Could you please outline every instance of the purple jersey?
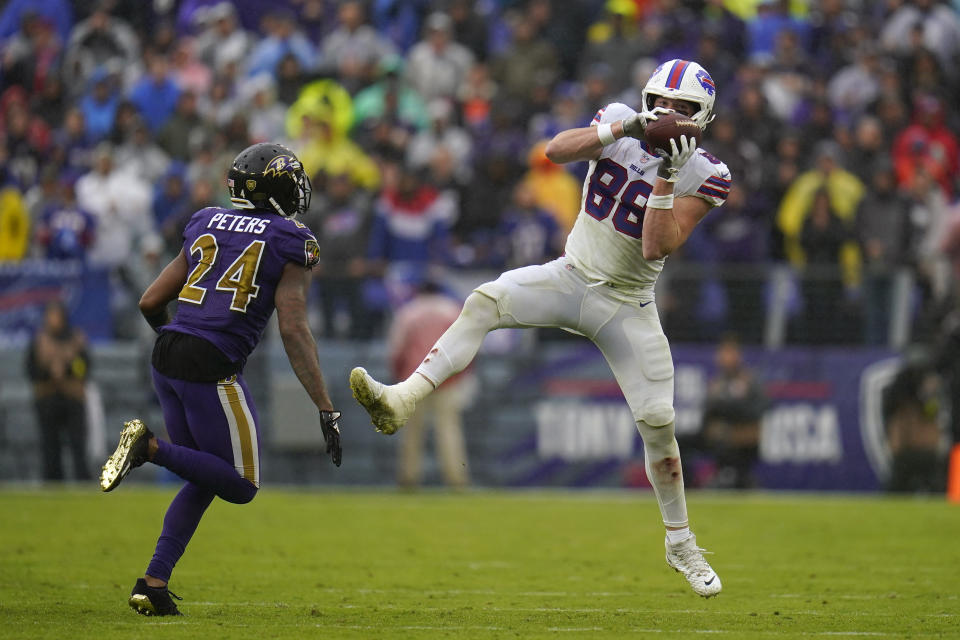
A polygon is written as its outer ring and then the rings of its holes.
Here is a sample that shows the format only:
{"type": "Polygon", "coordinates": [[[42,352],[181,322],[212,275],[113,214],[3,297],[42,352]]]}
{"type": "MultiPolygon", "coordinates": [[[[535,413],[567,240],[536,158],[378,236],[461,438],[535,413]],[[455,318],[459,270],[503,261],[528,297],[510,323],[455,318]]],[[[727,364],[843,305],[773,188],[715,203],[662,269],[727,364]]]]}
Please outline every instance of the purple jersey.
{"type": "Polygon", "coordinates": [[[179,295],[176,316],[164,329],[198,336],[212,343],[232,361],[242,364],[258,343],[275,306],[274,299],[276,287],[288,262],[311,269],[319,260],[319,247],[313,234],[302,223],[262,210],[237,210],[209,207],[196,212],[185,227],[183,249],[188,261],[188,277],[179,295]]]}

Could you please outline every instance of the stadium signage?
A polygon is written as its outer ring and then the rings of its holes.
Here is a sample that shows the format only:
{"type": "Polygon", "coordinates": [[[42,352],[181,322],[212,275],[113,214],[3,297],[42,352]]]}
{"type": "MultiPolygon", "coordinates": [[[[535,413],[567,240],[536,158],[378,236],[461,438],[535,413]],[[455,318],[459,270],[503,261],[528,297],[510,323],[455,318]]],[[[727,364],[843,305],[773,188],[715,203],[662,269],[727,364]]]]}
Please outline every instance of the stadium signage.
{"type": "MultiPolygon", "coordinates": [[[[899,362],[889,351],[877,349],[782,349],[774,352],[752,347],[746,350],[747,362],[765,382],[771,404],[762,421],[757,478],[762,488],[872,490],[881,487],[889,468],[889,454],[879,408],[884,391],[899,362]]],[[[567,351],[562,348],[542,354],[540,369],[523,374],[510,388],[515,400],[504,404],[502,396],[485,423],[497,424],[500,414],[506,417],[501,437],[508,445],[510,463],[490,475],[509,485],[619,486],[642,459],[642,443],[631,415],[600,354],[594,351],[567,351]],[[530,432],[516,427],[530,423],[530,432]]],[[[696,436],[701,427],[703,405],[709,381],[714,371],[713,350],[710,346],[677,345],[673,350],[675,365],[675,407],[678,438],[696,436]]]]}
{"type": "Polygon", "coordinates": [[[557,458],[570,461],[611,458],[628,459],[633,457],[637,431],[632,415],[625,403],[613,402],[548,401],[537,403],[534,409],[537,432],[537,453],[542,458],[557,458]]]}
{"type": "Polygon", "coordinates": [[[839,420],[836,408],[830,405],[817,406],[812,403],[799,403],[778,406],[765,414],[762,423],[760,446],[760,457],[763,462],[774,464],[787,462],[798,463],[821,462],[835,464],[840,462],[843,456],[843,449],[839,427],[839,420]]]}

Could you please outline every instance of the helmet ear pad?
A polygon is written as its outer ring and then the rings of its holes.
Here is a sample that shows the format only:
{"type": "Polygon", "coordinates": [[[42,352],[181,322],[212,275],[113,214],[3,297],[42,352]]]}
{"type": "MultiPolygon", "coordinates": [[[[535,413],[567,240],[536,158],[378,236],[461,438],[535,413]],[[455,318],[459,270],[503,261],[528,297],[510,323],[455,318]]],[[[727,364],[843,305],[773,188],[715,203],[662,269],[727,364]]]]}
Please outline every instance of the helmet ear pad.
{"type": "Polygon", "coordinates": [[[227,184],[233,206],[243,209],[266,209],[286,218],[306,211],[309,205],[312,188],[300,162],[290,149],[278,144],[260,143],[248,147],[237,156],[228,172],[227,184]]]}

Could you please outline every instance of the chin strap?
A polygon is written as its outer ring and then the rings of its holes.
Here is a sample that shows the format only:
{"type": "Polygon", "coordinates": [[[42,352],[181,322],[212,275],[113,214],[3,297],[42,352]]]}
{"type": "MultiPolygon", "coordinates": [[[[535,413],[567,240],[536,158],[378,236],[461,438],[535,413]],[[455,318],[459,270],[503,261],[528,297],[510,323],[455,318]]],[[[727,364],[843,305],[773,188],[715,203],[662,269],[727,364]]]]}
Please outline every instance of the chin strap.
{"type": "Polygon", "coordinates": [[[285,218],[292,217],[296,213],[287,213],[275,199],[271,196],[268,200],[276,212],[281,216],[285,218]]]}

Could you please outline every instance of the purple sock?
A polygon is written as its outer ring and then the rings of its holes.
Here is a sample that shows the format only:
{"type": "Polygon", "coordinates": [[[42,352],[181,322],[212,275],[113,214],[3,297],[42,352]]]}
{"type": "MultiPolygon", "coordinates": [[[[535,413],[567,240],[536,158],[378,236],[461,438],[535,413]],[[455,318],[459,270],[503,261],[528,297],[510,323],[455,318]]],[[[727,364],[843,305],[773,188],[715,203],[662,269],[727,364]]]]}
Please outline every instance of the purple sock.
{"type": "Polygon", "coordinates": [[[165,515],[162,532],[158,540],[154,555],[145,574],[168,582],[175,565],[180,558],[197,527],[205,511],[215,496],[213,492],[188,482],[173,500],[165,515]]]}
{"type": "Polygon", "coordinates": [[[243,504],[251,501],[257,493],[257,487],[238,473],[232,464],[213,454],[177,445],[158,439],[158,449],[153,458],[152,462],[168,469],[184,479],[214,494],[224,500],[232,503],[243,504]]]}

